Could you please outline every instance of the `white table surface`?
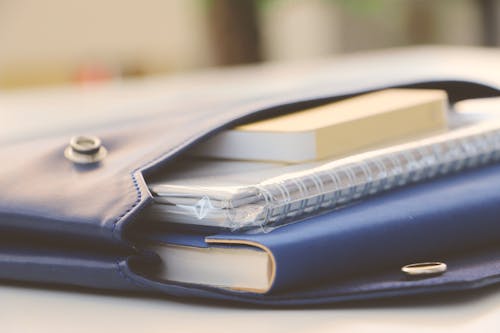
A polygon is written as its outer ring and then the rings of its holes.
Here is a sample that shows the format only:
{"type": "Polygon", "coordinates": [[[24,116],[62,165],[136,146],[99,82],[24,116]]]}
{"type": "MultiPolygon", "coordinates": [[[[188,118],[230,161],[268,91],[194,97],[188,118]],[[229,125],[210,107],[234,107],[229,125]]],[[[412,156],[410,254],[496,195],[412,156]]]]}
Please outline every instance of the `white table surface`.
{"type": "Polygon", "coordinates": [[[60,290],[18,285],[0,285],[0,333],[57,332],[87,333],[104,332],[207,332],[250,332],[254,333],[303,332],[406,332],[465,332],[496,333],[500,331],[500,286],[462,295],[447,296],[441,295],[430,298],[410,298],[402,300],[367,302],[359,304],[348,304],[317,308],[293,309],[264,309],[256,307],[241,307],[217,304],[180,302],[172,299],[149,298],[145,296],[117,295],[91,293],[67,290],[60,290]]]}

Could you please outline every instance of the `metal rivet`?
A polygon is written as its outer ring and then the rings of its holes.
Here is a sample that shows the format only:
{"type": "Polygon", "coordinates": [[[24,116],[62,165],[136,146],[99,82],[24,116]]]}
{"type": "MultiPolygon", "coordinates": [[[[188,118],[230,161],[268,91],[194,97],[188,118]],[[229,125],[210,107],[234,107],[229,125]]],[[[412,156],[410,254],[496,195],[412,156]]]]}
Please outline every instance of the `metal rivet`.
{"type": "Polygon", "coordinates": [[[64,152],[65,157],[69,160],[75,163],[80,164],[89,164],[96,163],[100,161],[106,157],[107,151],[104,146],[103,147],[101,141],[98,137],[92,136],[76,136],[71,138],[70,142],[64,152]]]}
{"type": "Polygon", "coordinates": [[[401,268],[404,273],[410,276],[417,276],[434,275],[438,275],[444,273],[447,269],[447,264],[440,262],[423,262],[421,263],[416,263],[407,265],[401,268]]]}

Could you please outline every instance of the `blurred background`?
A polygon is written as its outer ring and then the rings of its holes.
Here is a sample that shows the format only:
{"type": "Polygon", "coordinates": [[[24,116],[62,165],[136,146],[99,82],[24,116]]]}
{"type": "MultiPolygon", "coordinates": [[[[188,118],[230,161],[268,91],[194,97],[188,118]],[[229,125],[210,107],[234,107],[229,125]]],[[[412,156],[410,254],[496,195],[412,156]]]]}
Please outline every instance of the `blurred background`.
{"type": "Polygon", "coordinates": [[[0,0],[0,90],[75,82],[91,82],[193,70],[199,68],[269,61],[300,60],[324,57],[335,54],[391,47],[422,44],[437,44],[495,46],[500,45],[500,0],[271,0],[0,0]]]}

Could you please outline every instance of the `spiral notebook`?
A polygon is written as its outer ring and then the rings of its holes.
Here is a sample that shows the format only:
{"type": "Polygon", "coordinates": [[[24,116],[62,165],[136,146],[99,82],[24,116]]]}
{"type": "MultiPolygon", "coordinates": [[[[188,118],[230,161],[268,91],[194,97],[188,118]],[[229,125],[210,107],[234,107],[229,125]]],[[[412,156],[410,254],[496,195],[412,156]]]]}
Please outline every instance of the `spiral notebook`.
{"type": "Polygon", "coordinates": [[[174,167],[178,171],[171,172],[164,178],[155,179],[149,186],[155,197],[155,203],[149,211],[154,220],[175,223],[235,229],[250,227],[271,227],[324,211],[335,209],[369,196],[412,183],[419,182],[500,160],[500,120],[493,119],[460,126],[443,133],[410,142],[337,159],[290,165],[276,163],[189,159],[179,161],[174,167]]]}

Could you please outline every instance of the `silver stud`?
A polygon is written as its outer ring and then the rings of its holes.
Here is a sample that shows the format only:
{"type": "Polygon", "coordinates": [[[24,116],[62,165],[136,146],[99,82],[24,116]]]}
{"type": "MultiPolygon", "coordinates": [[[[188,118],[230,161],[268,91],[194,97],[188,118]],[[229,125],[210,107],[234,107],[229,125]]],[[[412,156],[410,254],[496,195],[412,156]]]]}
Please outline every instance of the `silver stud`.
{"type": "Polygon", "coordinates": [[[447,264],[440,262],[423,262],[421,263],[416,263],[407,265],[401,268],[402,272],[410,276],[419,276],[434,275],[438,275],[444,273],[447,269],[447,264]]]}
{"type": "Polygon", "coordinates": [[[76,136],[71,138],[69,145],[65,148],[64,154],[67,159],[77,164],[89,164],[96,163],[104,159],[107,155],[107,151],[104,146],[103,147],[101,141],[98,137],[92,136],[76,136]]]}

